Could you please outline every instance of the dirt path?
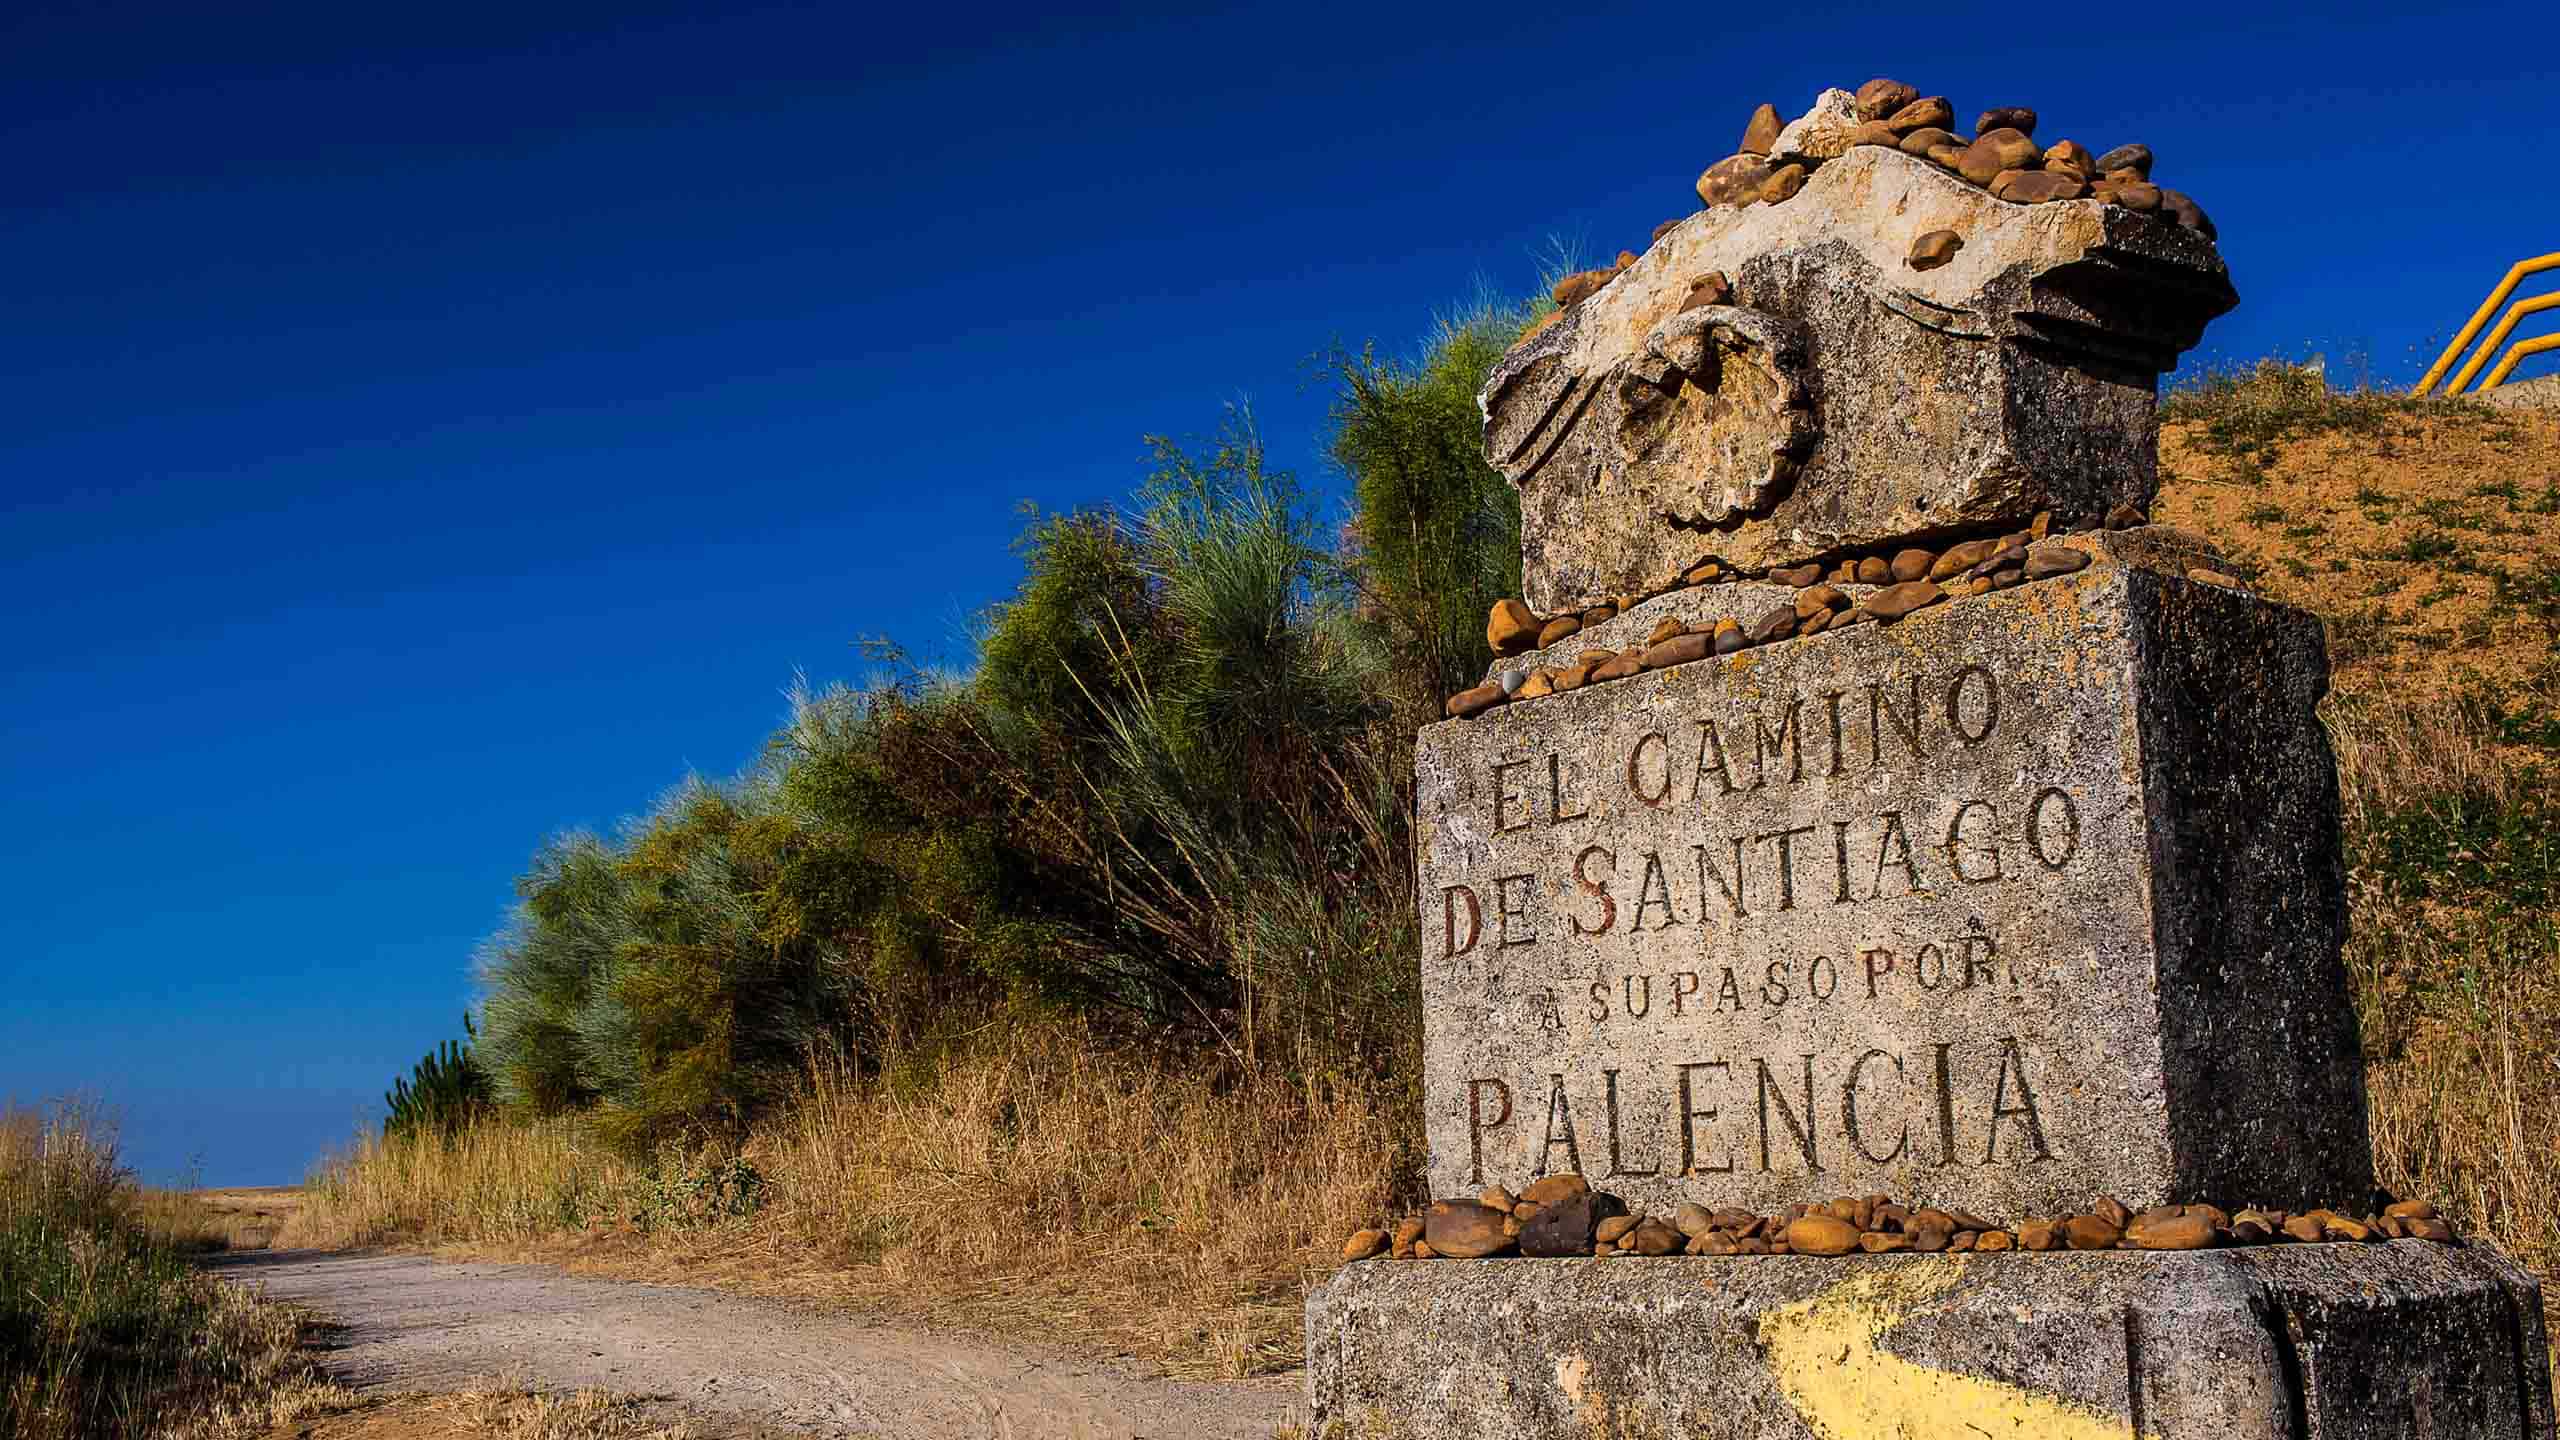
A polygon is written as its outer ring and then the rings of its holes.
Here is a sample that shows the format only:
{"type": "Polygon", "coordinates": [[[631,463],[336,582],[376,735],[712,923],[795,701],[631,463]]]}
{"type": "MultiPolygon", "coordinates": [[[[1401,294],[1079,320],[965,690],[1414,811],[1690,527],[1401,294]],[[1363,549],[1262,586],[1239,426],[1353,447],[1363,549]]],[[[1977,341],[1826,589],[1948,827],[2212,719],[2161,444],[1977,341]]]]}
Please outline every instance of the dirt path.
{"type": "Polygon", "coordinates": [[[660,1397],[713,1421],[736,1421],[813,1436],[918,1440],[1266,1440],[1299,1410],[1295,1375],[1221,1384],[1166,1380],[1127,1364],[1048,1347],[1003,1345],[980,1338],[818,1313],[712,1291],[570,1277],[546,1267],[443,1262],[407,1255],[284,1251],[239,1253],[212,1262],[219,1272],[331,1316],[346,1326],[328,1365],[346,1383],[361,1388],[447,1390],[498,1380],[547,1389],[589,1387],[660,1397]]]}

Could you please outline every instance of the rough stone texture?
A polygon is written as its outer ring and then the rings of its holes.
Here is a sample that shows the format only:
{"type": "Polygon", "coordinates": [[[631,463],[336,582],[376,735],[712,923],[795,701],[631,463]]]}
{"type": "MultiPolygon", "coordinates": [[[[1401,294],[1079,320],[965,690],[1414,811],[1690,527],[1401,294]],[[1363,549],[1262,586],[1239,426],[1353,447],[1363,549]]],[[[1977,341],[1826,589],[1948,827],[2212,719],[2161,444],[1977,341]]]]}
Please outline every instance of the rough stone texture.
{"type": "Polygon", "coordinates": [[[2011,206],[1924,161],[1880,146],[1858,146],[1823,164],[1785,204],[1710,208],[1672,228],[1635,264],[1502,360],[1484,392],[1487,454],[1523,494],[1525,599],[1541,614],[1577,609],[1604,595],[1661,590],[1707,552],[1753,572],[1908,536],[2017,526],[2047,507],[2066,519],[2148,501],[2156,488],[2156,377],[2236,300],[2219,253],[2201,232],[2090,200],[2011,206]],[[1733,300],[1703,323],[1679,311],[1697,278],[1718,270],[1732,280],[1733,300]],[[1923,272],[1906,266],[1914,238],[1942,228],[1966,237],[1952,262],[1923,272]]]}
{"type": "MultiPolygon", "coordinates": [[[[2360,1205],[2372,1180],[2359,1052],[2339,952],[2344,923],[2334,764],[2313,710],[2327,683],[2319,626],[2302,612],[2139,567],[2193,556],[2180,534],[2157,527],[2052,540],[2098,557],[2077,573],[1930,607],[1890,626],[1865,624],[1515,705],[1422,731],[1417,755],[1427,1131],[1432,1193],[1456,1196],[1570,1169],[1658,1214],[1684,1201],[1767,1209],[1822,1195],[1884,1191],[1999,1217],[2067,1213],[2106,1192],[2138,1209],[2163,1202],[2360,1205]]],[[[1639,640],[1656,619],[1641,605],[1611,622],[1639,640]]]]}
{"type": "Polygon", "coordinates": [[[1345,1269],[1309,1299],[1306,1324],[1309,1433],[1313,1440],[1669,1440],[1673,1437],[2069,1440],[2405,1440],[2550,1440],[2554,1426],[2538,1286],[2491,1250],[2402,1242],[2161,1253],[1679,1258],[1615,1261],[1374,1262],[1345,1269]]]}

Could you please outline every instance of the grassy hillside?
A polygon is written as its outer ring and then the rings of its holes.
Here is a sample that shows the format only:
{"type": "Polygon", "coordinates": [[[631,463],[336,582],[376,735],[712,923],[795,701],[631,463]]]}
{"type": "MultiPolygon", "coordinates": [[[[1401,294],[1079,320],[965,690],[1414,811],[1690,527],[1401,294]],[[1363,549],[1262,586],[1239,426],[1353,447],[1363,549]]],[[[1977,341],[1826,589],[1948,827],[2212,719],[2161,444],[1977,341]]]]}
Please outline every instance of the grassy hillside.
{"type": "Polygon", "coordinates": [[[2340,760],[2352,894],[2348,959],[2367,1052],[2377,1159],[2387,1188],[2448,1201],[2468,1231],[2485,1234],[2549,1279],[2560,1265],[2560,914],[2560,453],[2560,413],[2513,412],[2379,394],[2332,395],[2304,371],[2269,369],[2219,380],[2172,399],[2163,416],[2163,488],[2154,519],[2206,534],[2262,592],[2320,615],[2329,635],[2335,676],[2325,713],[2340,760]]]}
{"type": "MultiPolygon", "coordinates": [[[[899,1307],[995,1329],[1073,1334],[1196,1373],[1251,1374],[1297,1359],[1300,1294],[1335,1265],[1347,1230],[1420,1197],[1408,779],[1414,723],[1484,664],[1482,615],[1517,579],[1516,511],[1475,452],[1473,393],[1516,317],[1479,317],[1410,367],[1346,357],[1336,451],[1356,482],[1356,519],[1335,539],[1270,483],[1249,432],[1190,460],[1169,448],[1138,512],[1046,518],[1027,536],[1023,590],[990,614],[977,675],[946,684],[807,697],[765,764],[733,784],[690,784],[622,835],[555,842],[521,883],[527,912],[494,946],[482,1036],[503,1108],[367,1139],[320,1171],[281,1244],[411,1243],[540,1258],[616,1273],[899,1307]]],[[[2350,952],[2384,1182],[2554,1273],[2560,1038],[2560,768],[2560,418],[2333,393],[2300,371],[2268,370],[2206,384],[2167,406],[2159,521],[2201,531],[2267,592],[2322,616],[2338,663],[2326,714],[2340,758],[2353,895],[2350,952]]]]}

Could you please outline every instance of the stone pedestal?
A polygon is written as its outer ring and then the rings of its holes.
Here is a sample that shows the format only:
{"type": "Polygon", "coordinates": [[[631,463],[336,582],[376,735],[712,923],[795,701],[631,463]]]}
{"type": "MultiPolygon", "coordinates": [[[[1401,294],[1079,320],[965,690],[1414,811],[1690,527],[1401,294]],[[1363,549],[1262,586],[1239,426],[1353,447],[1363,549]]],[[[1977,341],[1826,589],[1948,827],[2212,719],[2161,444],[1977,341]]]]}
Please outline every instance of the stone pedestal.
{"type": "MultiPolygon", "coordinates": [[[[1770,1212],[1799,1200],[1881,1192],[2007,1221],[2077,1211],[2107,1193],[2137,1209],[2162,1202],[2360,1207],[2372,1185],[2360,1056],[2340,955],[2344,918],[2335,767],[2315,708],[2328,682],[2319,624],[2302,612],[2148,567],[2143,542],[2105,535],[2071,538],[2096,558],[2079,573],[1934,606],[1890,626],[1860,625],[1526,701],[1423,731],[1416,761],[1430,1191],[1455,1197],[1567,1170],[1660,1215],[1684,1200],[1770,1212]]],[[[1612,624],[1648,626],[1672,595],[1612,624]]]]}
{"type": "Polygon", "coordinates": [[[2550,1440],[2553,1419],[2539,1287],[2493,1251],[2409,1241],[2370,1245],[2301,1245],[2197,1252],[1372,1262],[1349,1266],[1308,1300],[1309,1440],[1783,1440],[2098,1440],[2456,1440],[2550,1440]]]}

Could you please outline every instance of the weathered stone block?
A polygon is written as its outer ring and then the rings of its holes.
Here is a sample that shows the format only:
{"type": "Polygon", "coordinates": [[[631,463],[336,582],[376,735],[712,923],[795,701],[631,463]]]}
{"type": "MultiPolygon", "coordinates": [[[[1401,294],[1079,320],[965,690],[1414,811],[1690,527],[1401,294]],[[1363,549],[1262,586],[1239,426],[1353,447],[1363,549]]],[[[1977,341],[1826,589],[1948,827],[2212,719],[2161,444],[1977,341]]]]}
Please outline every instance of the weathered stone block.
{"type": "Polygon", "coordinates": [[[2340,958],[2344,919],[2334,763],[2314,708],[2327,686],[2320,627],[2300,611],[2123,563],[2135,543],[2090,538],[2100,560],[2078,574],[1933,607],[1893,626],[1863,625],[1525,702],[1423,731],[1417,756],[1427,1132],[1433,1193],[1452,1196],[1572,1169],[1658,1213],[1685,1199],[1768,1211],[1805,1198],[1882,1191],[2007,1219],[2079,1209],[2104,1192],[2124,1201],[2363,1205],[2372,1179],[2360,1056],[2340,958]]]}
{"type": "Polygon", "coordinates": [[[2554,1422],[2538,1285],[2492,1251],[2407,1241],[2190,1252],[1923,1256],[1369,1262],[1345,1269],[1309,1298],[1306,1325],[1310,1440],[1688,1440],[1895,1437],[1899,1440],[2099,1440],[2551,1440],[2554,1422]]]}
{"type": "Polygon", "coordinates": [[[1881,146],[1859,146],[1826,163],[1784,203],[1707,209],[1671,229],[1632,265],[1502,360],[1485,388],[1486,454],[1521,490],[1525,600],[1540,615],[1576,610],[1605,595],[1661,591],[1705,554],[1751,570],[1901,539],[2018,528],[2039,510],[2094,518],[2125,502],[2146,507],[2156,488],[2156,377],[2237,299],[2212,241],[2169,220],[2087,200],[2016,206],[1924,161],[1881,146]],[[1944,229],[1964,240],[1948,263],[1918,270],[1908,263],[1915,239],[1944,229]],[[1717,273],[1730,280],[1729,303],[1689,307],[1693,285],[1717,273]]]}

